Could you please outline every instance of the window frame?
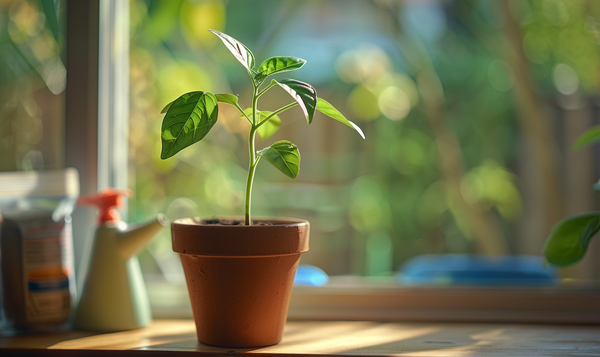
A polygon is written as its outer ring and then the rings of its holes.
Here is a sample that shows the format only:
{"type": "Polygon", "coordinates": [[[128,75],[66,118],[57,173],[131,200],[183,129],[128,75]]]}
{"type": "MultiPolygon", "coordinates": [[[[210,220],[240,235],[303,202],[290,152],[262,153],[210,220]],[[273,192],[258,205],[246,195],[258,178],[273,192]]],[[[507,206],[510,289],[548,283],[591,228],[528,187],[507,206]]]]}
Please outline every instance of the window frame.
{"type": "Polygon", "coordinates": [[[70,1],[67,7],[67,87],[65,111],[65,166],[77,168],[80,174],[82,194],[90,194],[107,187],[120,188],[127,188],[127,181],[129,93],[129,2],[116,0],[91,0],[86,2],[70,1]]]}
{"type": "MultiPolygon", "coordinates": [[[[89,195],[107,187],[128,189],[128,131],[129,99],[129,2],[117,0],[90,0],[88,1],[68,1],[66,8],[66,57],[67,81],[65,107],[64,142],[64,166],[78,169],[80,180],[80,195],[89,195]]],[[[77,207],[73,214],[74,257],[78,293],[80,291],[86,271],[89,248],[95,228],[96,214],[93,209],[77,207]]],[[[122,217],[126,218],[127,209],[125,200],[125,207],[120,211],[122,217]]]]}

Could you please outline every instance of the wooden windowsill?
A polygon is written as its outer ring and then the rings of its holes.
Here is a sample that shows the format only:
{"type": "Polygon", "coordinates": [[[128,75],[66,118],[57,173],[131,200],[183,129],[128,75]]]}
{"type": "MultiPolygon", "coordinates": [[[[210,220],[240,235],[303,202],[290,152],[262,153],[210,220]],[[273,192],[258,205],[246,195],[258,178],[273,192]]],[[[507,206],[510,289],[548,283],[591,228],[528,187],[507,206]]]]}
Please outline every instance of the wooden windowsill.
{"type": "Polygon", "coordinates": [[[314,321],[288,322],[282,342],[274,346],[245,349],[217,348],[197,343],[194,323],[190,320],[156,320],[147,328],[123,332],[100,334],[75,331],[48,335],[0,337],[0,355],[83,356],[128,355],[165,356],[184,355],[191,352],[208,355],[231,355],[244,354],[274,356],[290,356],[314,355],[326,356],[349,355],[384,356],[479,356],[597,356],[600,349],[600,326],[492,324],[399,323],[314,321]]]}
{"type": "MultiPolygon", "coordinates": [[[[600,286],[598,282],[564,283],[554,286],[421,286],[402,285],[393,279],[371,281],[362,277],[332,277],[327,285],[319,287],[297,286],[293,289],[288,316],[290,320],[311,320],[333,321],[337,320],[393,322],[400,321],[443,323],[464,322],[493,323],[580,324],[600,324],[600,286]]],[[[192,319],[192,313],[187,288],[184,283],[178,284],[151,279],[148,288],[153,316],[160,319],[192,319]]]]}

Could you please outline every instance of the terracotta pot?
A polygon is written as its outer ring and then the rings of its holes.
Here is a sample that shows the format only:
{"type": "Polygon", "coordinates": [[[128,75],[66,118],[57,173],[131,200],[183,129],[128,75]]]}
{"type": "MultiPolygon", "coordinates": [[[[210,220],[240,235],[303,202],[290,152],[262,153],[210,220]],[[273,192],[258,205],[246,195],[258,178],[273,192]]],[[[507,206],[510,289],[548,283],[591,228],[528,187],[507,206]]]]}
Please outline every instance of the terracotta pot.
{"type": "Polygon", "coordinates": [[[256,347],[276,344],[281,340],[287,316],[292,287],[301,253],[308,250],[309,222],[304,220],[289,218],[275,219],[258,219],[253,222],[268,222],[272,225],[218,225],[206,224],[190,219],[180,219],[172,222],[172,236],[173,250],[180,254],[188,288],[199,341],[205,344],[224,347],[256,347]]]}

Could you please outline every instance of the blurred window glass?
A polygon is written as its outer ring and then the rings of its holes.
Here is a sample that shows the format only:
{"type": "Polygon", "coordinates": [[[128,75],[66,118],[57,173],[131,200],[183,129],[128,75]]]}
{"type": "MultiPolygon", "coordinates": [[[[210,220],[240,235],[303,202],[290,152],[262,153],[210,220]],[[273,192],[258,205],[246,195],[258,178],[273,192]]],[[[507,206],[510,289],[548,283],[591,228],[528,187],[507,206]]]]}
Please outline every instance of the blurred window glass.
{"type": "MultiPolygon", "coordinates": [[[[302,169],[296,181],[287,178],[268,165],[259,165],[253,191],[254,215],[302,217],[311,220],[311,250],[303,256],[302,263],[318,266],[331,276],[354,275],[394,280],[400,268],[413,257],[435,254],[441,270],[465,266],[464,257],[535,255],[534,268],[543,271],[542,248],[552,226],[563,217],[599,208],[591,186],[598,178],[598,146],[574,150],[571,145],[584,131],[599,122],[600,60],[600,3],[584,1],[538,0],[502,2],[480,1],[257,1],[184,0],[174,1],[131,0],[129,183],[135,194],[129,205],[129,221],[138,221],[162,211],[172,219],[194,216],[242,215],[247,159],[246,137],[249,127],[233,107],[221,105],[217,123],[204,140],[167,160],[160,160],[161,108],[183,93],[196,90],[239,94],[241,107],[249,107],[251,94],[246,71],[208,29],[223,31],[241,41],[253,51],[258,63],[273,55],[289,55],[307,59],[307,65],[289,76],[312,83],[320,94],[364,130],[366,141],[341,124],[318,114],[309,128],[298,109],[282,114],[283,127],[271,138],[257,143],[260,148],[282,138],[296,142],[302,155],[302,169]],[[461,254],[457,261],[447,254],[461,254]]],[[[173,283],[184,281],[177,256],[172,251],[167,230],[143,252],[142,263],[146,273],[173,283]]],[[[599,243],[593,242],[587,256],[576,267],[560,272],[560,277],[588,280],[600,277],[599,243]]],[[[286,92],[273,90],[261,100],[263,109],[280,107],[288,98],[286,92]]],[[[496,268],[468,261],[481,271],[515,267],[509,259],[496,268]]],[[[436,257],[427,256],[424,264],[431,267],[436,257]]],[[[430,282],[450,283],[442,278],[430,282]]]]}

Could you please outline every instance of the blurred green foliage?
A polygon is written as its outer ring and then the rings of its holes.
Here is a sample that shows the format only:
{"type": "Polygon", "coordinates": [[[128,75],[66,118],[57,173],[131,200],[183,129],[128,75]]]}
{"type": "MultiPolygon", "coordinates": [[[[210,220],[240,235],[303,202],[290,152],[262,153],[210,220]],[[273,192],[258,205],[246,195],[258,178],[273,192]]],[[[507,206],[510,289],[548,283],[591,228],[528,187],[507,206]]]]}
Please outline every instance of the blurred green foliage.
{"type": "Polygon", "coordinates": [[[58,168],[62,166],[62,129],[64,106],[64,91],[66,84],[66,70],[63,62],[64,48],[64,33],[61,29],[64,16],[64,1],[40,0],[5,0],[0,3],[0,171],[7,171],[58,168]]]}
{"type": "MultiPolygon", "coordinates": [[[[298,78],[312,83],[319,93],[365,130],[366,142],[350,131],[335,130],[339,123],[315,120],[307,129],[299,109],[292,109],[277,133],[258,145],[265,146],[286,137],[302,148],[303,169],[294,183],[266,165],[258,169],[253,206],[257,215],[298,216],[312,220],[311,250],[302,261],[320,266],[329,274],[386,275],[412,256],[427,253],[477,253],[471,232],[471,223],[460,210],[444,173],[438,150],[440,142],[427,119],[429,106],[410,54],[426,53],[445,100],[443,119],[460,145],[463,176],[459,186],[464,200],[475,204],[498,221],[511,253],[520,253],[518,239],[543,239],[546,233],[530,228],[541,237],[520,236],[517,226],[532,224],[522,220],[527,208],[522,182],[530,175],[524,155],[514,90],[520,73],[511,65],[503,28],[507,21],[498,10],[497,2],[483,0],[410,2],[354,0],[350,1],[131,0],[129,181],[136,194],[129,204],[129,221],[137,221],[162,211],[172,219],[186,216],[239,215],[243,213],[243,193],[247,162],[245,139],[248,127],[234,108],[222,105],[216,127],[202,142],[168,160],[160,160],[160,110],[181,93],[202,88],[214,93],[239,93],[241,107],[250,107],[246,73],[206,29],[225,31],[255,50],[257,58],[286,54],[306,59],[309,63],[298,71],[298,78]]],[[[64,52],[64,1],[3,0],[0,7],[0,171],[62,167],[61,132],[65,83],[64,52]]],[[[592,106],[600,88],[600,2],[581,0],[510,0],[510,11],[518,23],[529,74],[544,105],[548,120],[560,127],[554,135],[562,141],[563,112],[576,96],[592,106]]],[[[145,269],[178,278],[178,264],[171,251],[167,232],[145,252],[145,269]]],[[[286,92],[264,95],[274,108],[287,103],[286,92]]],[[[556,150],[568,150],[571,141],[556,150]]]]}
{"type": "MultiPolygon", "coordinates": [[[[139,218],[163,210],[173,219],[181,216],[242,215],[246,126],[235,110],[222,105],[215,129],[198,145],[166,161],[159,160],[160,109],[182,92],[203,88],[213,92],[239,93],[242,107],[250,106],[245,73],[205,29],[211,28],[227,32],[258,52],[257,57],[288,54],[309,60],[298,76],[312,81],[319,92],[364,129],[368,140],[362,142],[349,133],[336,133],[325,123],[314,123],[310,133],[302,130],[299,109],[294,119],[282,118],[282,129],[268,143],[285,136],[307,150],[303,151],[303,171],[294,183],[281,178],[267,167],[258,169],[254,198],[256,215],[300,216],[313,221],[311,248],[303,262],[319,265],[331,274],[388,274],[413,255],[429,253],[474,253],[469,224],[453,202],[442,174],[435,139],[424,115],[427,109],[405,52],[416,50],[398,43],[398,35],[416,39],[427,52],[440,81],[447,105],[444,118],[459,139],[465,172],[462,185],[466,202],[476,202],[499,221],[508,244],[515,254],[516,224],[523,214],[523,202],[515,172],[520,151],[514,97],[515,70],[506,62],[501,27],[505,21],[490,1],[404,2],[397,14],[383,15],[380,2],[356,1],[268,1],[254,2],[210,0],[154,1],[131,0],[131,88],[131,182],[135,190],[135,201],[130,206],[130,218],[139,218]],[[386,25],[396,15],[404,32],[399,34],[386,25]],[[260,184],[264,181],[275,182],[273,187],[260,184]]],[[[593,96],[600,88],[600,3],[586,1],[536,0],[511,2],[511,8],[520,24],[525,54],[530,62],[532,77],[544,97],[581,91],[593,96]]],[[[167,234],[149,250],[162,265],[169,254],[167,234]]],[[[273,107],[282,102],[282,97],[272,95],[273,107]]]]}

